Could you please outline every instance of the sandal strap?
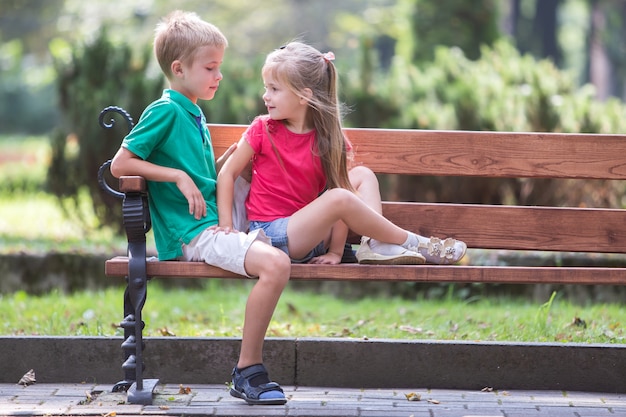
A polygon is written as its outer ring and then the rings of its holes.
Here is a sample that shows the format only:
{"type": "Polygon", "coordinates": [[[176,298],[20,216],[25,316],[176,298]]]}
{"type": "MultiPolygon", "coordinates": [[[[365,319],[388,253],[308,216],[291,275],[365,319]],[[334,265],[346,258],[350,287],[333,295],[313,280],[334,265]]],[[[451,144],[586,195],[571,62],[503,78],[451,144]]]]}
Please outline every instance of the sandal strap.
{"type": "MultiPolygon", "coordinates": [[[[260,398],[263,393],[272,392],[279,392],[284,395],[284,391],[278,383],[274,382],[267,382],[254,387],[250,383],[251,379],[263,375],[269,380],[268,372],[267,371],[263,364],[256,364],[239,371],[235,366],[232,373],[234,386],[233,389],[238,393],[238,397],[246,399],[246,401],[252,400],[254,404],[263,402],[265,400],[260,398]]],[[[279,398],[271,398],[266,400],[268,404],[277,401],[282,404],[279,398]]]]}
{"type": "Polygon", "coordinates": [[[235,376],[236,373],[241,376],[247,380],[249,380],[256,376],[261,375],[268,375],[267,371],[263,364],[255,364],[237,372],[237,368],[233,369],[232,375],[235,376]]]}

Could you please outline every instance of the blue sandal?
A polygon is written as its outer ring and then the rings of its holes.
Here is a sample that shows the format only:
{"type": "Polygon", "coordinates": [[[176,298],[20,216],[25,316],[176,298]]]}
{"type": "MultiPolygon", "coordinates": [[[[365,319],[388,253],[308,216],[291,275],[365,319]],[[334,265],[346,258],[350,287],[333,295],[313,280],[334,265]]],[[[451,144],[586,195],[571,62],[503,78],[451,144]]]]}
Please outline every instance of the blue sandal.
{"type": "Polygon", "coordinates": [[[232,373],[232,386],[229,393],[234,397],[241,398],[251,405],[282,405],[287,402],[282,389],[278,383],[274,382],[263,383],[258,386],[251,386],[250,381],[255,377],[264,375],[269,379],[267,371],[263,364],[257,364],[244,369],[239,372],[235,366],[232,373]]]}

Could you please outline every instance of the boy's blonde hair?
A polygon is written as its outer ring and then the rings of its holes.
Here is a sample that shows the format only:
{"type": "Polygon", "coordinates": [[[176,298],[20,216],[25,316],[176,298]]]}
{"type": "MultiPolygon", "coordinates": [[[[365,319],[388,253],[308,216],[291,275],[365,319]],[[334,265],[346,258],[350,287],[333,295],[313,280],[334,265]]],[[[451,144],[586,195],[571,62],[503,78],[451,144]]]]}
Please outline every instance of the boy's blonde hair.
{"type": "Polygon", "coordinates": [[[201,19],[196,13],[177,10],[169,14],[156,26],[154,42],[154,53],[163,72],[168,79],[172,78],[171,65],[176,59],[186,64],[192,64],[197,49],[204,46],[212,46],[225,49],[228,45],[227,39],[217,27],[201,19]]]}
{"type": "Polygon", "coordinates": [[[312,92],[307,113],[308,123],[315,129],[317,150],[312,150],[319,154],[326,177],[328,188],[335,188],[339,187],[353,190],[349,180],[347,169],[346,140],[342,131],[341,120],[341,108],[338,100],[337,85],[337,73],[332,60],[334,56],[322,53],[313,47],[300,42],[292,42],[269,54],[262,69],[264,75],[269,75],[285,85],[298,96],[305,97],[304,89],[308,87],[312,92]]]}

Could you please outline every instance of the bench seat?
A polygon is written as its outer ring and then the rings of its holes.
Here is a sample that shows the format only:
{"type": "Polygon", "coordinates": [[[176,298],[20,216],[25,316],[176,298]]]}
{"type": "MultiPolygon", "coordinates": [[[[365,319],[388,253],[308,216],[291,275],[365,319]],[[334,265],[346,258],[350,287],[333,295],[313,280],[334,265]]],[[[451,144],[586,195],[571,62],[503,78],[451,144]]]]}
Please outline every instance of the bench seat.
{"type": "MultiPolygon", "coordinates": [[[[351,264],[329,265],[309,265],[293,264],[291,275],[291,280],[324,280],[385,281],[481,283],[536,284],[546,283],[590,285],[623,285],[626,281],[626,268],[596,267],[475,266],[461,265],[454,266],[430,265],[407,266],[401,265],[367,265],[351,264]]],[[[199,262],[157,261],[148,261],[146,267],[148,277],[177,278],[245,278],[245,277],[222,269],[199,262]]],[[[106,275],[122,277],[128,275],[128,257],[118,256],[106,261],[105,268],[106,275]]]]}

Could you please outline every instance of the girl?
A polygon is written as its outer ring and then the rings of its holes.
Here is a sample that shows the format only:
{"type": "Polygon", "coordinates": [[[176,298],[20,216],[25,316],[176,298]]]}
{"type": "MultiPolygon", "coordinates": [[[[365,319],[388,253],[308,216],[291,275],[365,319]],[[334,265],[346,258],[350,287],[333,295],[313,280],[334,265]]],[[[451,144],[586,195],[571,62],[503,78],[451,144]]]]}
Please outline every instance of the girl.
{"type": "MultiPolygon", "coordinates": [[[[265,91],[263,98],[269,114],[255,118],[244,134],[233,154],[225,163],[218,176],[218,214],[220,228],[233,228],[232,209],[234,181],[252,159],[252,180],[246,206],[251,230],[262,229],[271,238],[272,244],[287,253],[293,262],[340,263],[348,228],[364,237],[356,255],[360,263],[413,264],[429,263],[446,264],[458,262],[465,255],[466,247],[464,242],[450,238],[444,240],[424,237],[398,227],[382,216],[379,207],[371,207],[354,192],[359,190],[359,178],[368,177],[371,171],[358,167],[348,172],[348,156],[351,150],[342,131],[336,83],[337,76],[332,53],[321,54],[317,49],[299,42],[293,42],[269,54],[262,69],[265,91]]],[[[364,186],[371,187],[371,182],[366,181],[364,186]]]]}

